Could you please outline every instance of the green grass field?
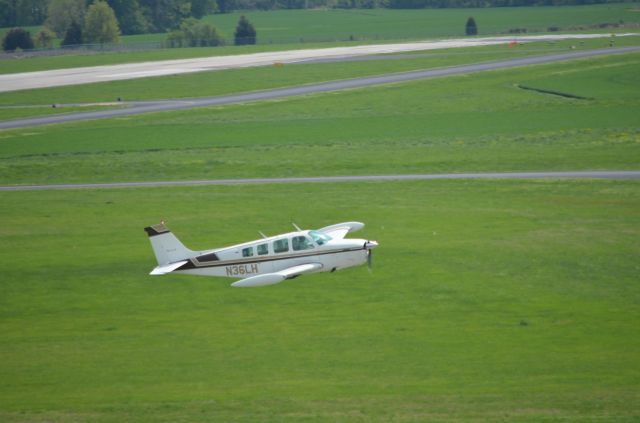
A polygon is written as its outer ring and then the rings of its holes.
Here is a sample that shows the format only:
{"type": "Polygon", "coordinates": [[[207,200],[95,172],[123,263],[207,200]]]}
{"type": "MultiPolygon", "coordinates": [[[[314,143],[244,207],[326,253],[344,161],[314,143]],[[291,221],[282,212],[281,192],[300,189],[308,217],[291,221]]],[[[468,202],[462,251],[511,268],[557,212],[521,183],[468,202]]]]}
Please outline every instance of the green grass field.
{"type": "MultiPolygon", "coordinates": [[[[425,422],[541,422],[628,422],[640,420],[640,265],[640,182],[633,180],[460,180],[452,181],[392,182],[0,192],[0,267],[0,422],[425,422]],[[291,230],[290,222],[312,228],[347,220],[361,220],[368,226],[355,236],[378,240],[372,275],[363,267],[327,274],[307,275],[269,288],[243,290],[230,288],[231,279],[147,275],[156,263],[143,227],[164,220],[188,247],[200,249],[231,244],[291,230]]],[[[0,185],[11,184],[364,174],[531,170],[640,169],[640,54],[636,53],[249,104],[14,130],[0,131],[0,185]]],[[[242,91],[330,76],[341,77],[369,72],[376,66],[355,63],[348,66],[321,65],[236,71],[208,81],[207,92],[242,91]]],[[[374,64],[396,69],[455,60],[448,55],[374,64]]],[[[58,92],[91,100],[115,93],[105,85],[58,92]]],[[[188,91],[193,83],[187,78],[165,83],[168,92],[188,91]]],[[[2,104],[40,104],[37,97],[14,97],[1,95],[2,104]]],[[[152,96],[155,81],[141,81],[137,96],[152,96]]],[[[43,90],[41,102],[53,99],[43,90]]],[[[499,54],[489,48],[478,55],[499,54]]]]}
{"type": "Polygon", "coordinates": [[[266,102],[7,131],[0,133],[0,182],[4,184],[218,178],[261,176],[288,176],[485,171],[608,169],[637,169],[640,165],[637,151],[640,133],[637,120],[640,54],[628,54],[497,72],[491,72],[266,102]],[[591,99],[573,99],[521,89],[519,85],[543,89],[554,89],[591,99]]]}
{"type": "Polygon", "coordinates": [[[1,193],[0,261],[4,270],[0,299],[0,325],[3,341],[0,351],[0,419],[7,422],[140,421],[311,421],[632,421],[638,419],[639,289],[637,284],[640,225],[640,192],[635,181],[443,181],[415,183],[378,183],[1,193]],[[373,275],[363,267],[332,274],[310,275],[269,288],[249,290],[231,289],[227,279],[146,275],[155,264],[143,227],[164,218],[188,247],[203,248],[255,238],[259,229],[271,234],[289,230],[289,221],[316,227],[337,221],[359,219],[367,223],[363,236],[377,239],[382,245],[375,251],[373,275]]]}
{"type": "MultiPolygon", "coordinates": [[[[265,12],[250,11],[208,16],[204,19],[213,24],[224,33],[229,43],[233,43],[233,34],[240,15],[245,14],[257,28],[259,45],[253,46],[212,48],[170,49],[63,56],[44,58],[35,57],[18,60],[5,60],[0,62],[0,73],[24,72],[48,69],[186,58],[265,51],[362,43],[464,36],[464,26],[468,16],[474,16],[478,24],[479,35],[503,34],[514,28],[526,28],[529,33],[544,32],[553,26],[564,32],[637,32],[640,27],[640,16],[634,3],[561,7],[525,7],[507,8],[392,10],[384,9],[362,10],[285,10],[265,12]],[[619,28],[599,28],[600,24],[621,24],[626,25],[619,28]]],[[[160,42],[166,39],[166,34],[145,34],[121,37],[124,44],[133,43],[160,42]]]]}
{"type": "MultiPolygon", "coordinates": [[[[564,53],[573,47],[579,50],[608,48],[611,38],[590,40],[528,43],[510,49],[507,42],[503,45],[469,48],[444,49],[403,55],[380,55],[374,60],[312,64],[295,64],[280,66],[266,66],[242,69],[236,69],[109,82],[0,93],[0,120],[6,120],[13,117],[10,113],[15,106],[42,106],[46,109],[52,104],[112,102],[119,98],[130,101],[158,99],[200,97],[253,91],[367,76],[426,69],[497,60],[504,60],[534,55],[564,53]],[[395,57],[407,57],[401,60],[388,60],[395,57]]],[[[640,46],[640,37],[615,37],[615,47],[640,46]]],[[[32,114],[39,114],[44,109],[32,108],[32,114]]]]}
{"type": "MultiPolygon", "coordinates": [[[[608,30],[637,30],[640,18],[636,5],[627,3],[618,4],[558,7],[513,7],[466,9],[420,9],[414,10],[366,9],[294,10],[267,11],[246,11],[207,16],[205,20],[220,29],[227,40],[232,41],[236,25],[241,15],[245,15],[257,28],[259,44],[272,44],[306,42],[330,42],[354,40],[399,40],[441,37],[457,37],[465,35],[465,24],[468,17],[473,16],[478,24],[479,35],[490,35],[507,33],[514,28],[524,28],[530,33],[548,32],[549,27],[555,27],[562,31],[585,31],[599,29],[600,24],[628,24],[619,28],[608,28],[608,30]]],[[[147,34],[122,38],[124,42],[138,42],[161,41],[165,39],[165,34],[147,34]]]]}
{"type": "Polygon", "coordinates": [[[633,30],[640,22],[637,5],[626,3],[617,4],[561,7],[516,7],[469,9],[420,9],[416,10],[362,9],[343,10],[339,9],[325,10],[286,10],[275,12],[238,12],[230,14],[208,16],[206,20],[218,27],[231,39],[240,15],[244,15],[256,26],[259,43],[288,43],[302,41],[342,41],[351,39],[372,40],[388,40],[445,37],[459,37],[465,35],[465,24],[468,17],[473,15],[478,25],[479,36],[506,33],[513,28],[525,28],[530,32],[548,32],[548,28],[554,26],[564,31],[587,30],[603,23],[628,23],[633,30]]]}

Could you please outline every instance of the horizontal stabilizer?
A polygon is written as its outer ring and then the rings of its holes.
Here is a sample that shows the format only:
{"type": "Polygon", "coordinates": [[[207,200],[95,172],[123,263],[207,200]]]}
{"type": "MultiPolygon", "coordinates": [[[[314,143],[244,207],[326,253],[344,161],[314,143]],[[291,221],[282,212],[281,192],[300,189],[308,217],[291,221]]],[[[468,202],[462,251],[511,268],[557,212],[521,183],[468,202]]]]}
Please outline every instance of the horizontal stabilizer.
{"type": "Polygon", "coordinates": [[[151,273],[150,271],[150,275],[163,275],[171,272],[188,262],[188,260],[185,260],[160,266],[155,267],[151,273]]]}
{"type": "Polygon", "coordinates": [[[288,279],[298,276],[304,273],[312,272],[322,268],[322,264],[318,263],[310,263],[306,264],[295,266],[282,270],[278,272],[265,274],[251,277],[235,282],[230,286],[237,287],[256,287],[276,284],[288,279]]]}

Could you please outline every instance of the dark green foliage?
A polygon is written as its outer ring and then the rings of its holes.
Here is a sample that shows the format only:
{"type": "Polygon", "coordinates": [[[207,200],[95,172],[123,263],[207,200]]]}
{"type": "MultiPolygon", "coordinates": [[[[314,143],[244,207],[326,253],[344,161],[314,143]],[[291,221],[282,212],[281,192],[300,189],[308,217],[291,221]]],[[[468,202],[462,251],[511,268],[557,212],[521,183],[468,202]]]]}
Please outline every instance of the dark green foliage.
{"type": "Polygon", "coordinates": [[[48,0],[0,0],[0,27],[5,27],[35,25],[39,25],[45,22],[48,0]]]}
{"type": "Polygon", "coordinates": [[[55,35],[52,31],[45,27],[45,28],[37,33],[35,39],[35,43],[38,48],[53,48],[53,40],[55,39],[55,35]]]}
{"type": "Polygon", "coordinates": [[[236,28],[235,35],[235,45],[243,45],[256,44],[256,31],[252,24],[248,21],[243,14],[240,19],[236,28]]]}
{"type": "Polygon", "coordinates": [[[81,25],[73,21],[65,33],[63,41],[61,43],[62,47],[63,46],[77,45],[82,44],[83,40],[82,35],[82,30],[81,25]]]}
{"type": "Polygon", "coordinates": [[[473,35],[477,35],[478,31],[477,30],[477,25],[474,18],[473,17],[469,17],[466,23],[465,30],[466,35],[470,36],[473,35]]]}
{"type": "Polygon", "coordinates": [[[194,47],[219,46],[224,44],[224,39],[213,25],[198,20],[194,18],[188,18],[182,22],[179,29],[170,33],[167,40],[170,47],[194,47]]]}
{"type": "Polygon", "coordinates": [[[473,8],[496,7],[544,6],[577,5],[582,5],[606,3],[618,3],[621,1],[615,0],[389,0],[388,8],[407,9],[430,8],[473,8]]]}
{"type": "Polygon", "coordinates": [[[571,5],[581,5],[603,3],[617,3],[619,0],[217,0],[219,13],[225,13],[235,10],[263,10],[321,8],[341,8],[345,9],[386,7],[397,9],[444,8],[474,8],[497,7],[538,6],[571,5]]]}
{"type": "Polygon", "coordinates": [[[122,34],[127,35],[144,33],[148,31],[150,25],[142,10],[138,0],[108,0],[108,4],[115,12],[122,34]]]}
{"type": "Polygon", "coordinates": [[[21,28],[15,28],[7,32],[3,40],[2,45],[4,51],[13,51],[19,48],[23,50],[33,49],[34,45],[33,41],[29,32],[21,28]]]}
{"type": "Polygon", "coordinates": [[[184,33],[182,31],[178,30],[174,30],[169,33],[167,37],[167,43],[168,47],[172,48],[176,48],[183,47],[186,45],[184,33]]]}
{"type": "Polygon", "coordinates": [[[161,32],[177,28],[183,19],[188,18],[191,14],[191,2],[188,0],[140,0],[140,4],[144,10],[152,31],[161,32]]]}
{"type": "Polygon", "coordinates": [[[47,14],[46,26],[56,33],[57,37],[62,38],[73,22],[83,25],[86,8],[86,0],[51,0],[48,7],[47,14]]]}
{"type": "MultiPolygon", "coordinates": [[[[581,5],[605,3],[619,3],[619,0],[107,0],[109,5],[115,12],[123,34],[136,34],[152,31],[160,32],[177,28],[182,20],[188,17],[200,18],[213,12],[226,13],[235,10],[265,10],[331,8],[358,9],[362,8],[369,9],[382,7],[396,9],[445,8],[472,8],[534,6],[581,5]]],[[[0,27],[35,25],[41,25],[47,16],[47,9],[53,0],[0,0],[0,27]]],[[[94,0],[86,0],[87,5],[93,4],[94,0]]],[[[53,28],[60,36],[63,31],[53,28]]]]}
{"type": "Polygon", "coordinates": [[[199,19],[206,15],[210,14],[215,12],[217,8],[216,0],[191,0],[191,15],[196,18],[199,19]]]}
{"type": "Polygon", "coordinates": [[[84,39],[86,43],[98,43],[102,44],[107,43],[114,43],[119,41],[120,30],[117,19],[114,12],[104,0],[98,0],[89,6],[85,16],[84,29],[84,39]]]}

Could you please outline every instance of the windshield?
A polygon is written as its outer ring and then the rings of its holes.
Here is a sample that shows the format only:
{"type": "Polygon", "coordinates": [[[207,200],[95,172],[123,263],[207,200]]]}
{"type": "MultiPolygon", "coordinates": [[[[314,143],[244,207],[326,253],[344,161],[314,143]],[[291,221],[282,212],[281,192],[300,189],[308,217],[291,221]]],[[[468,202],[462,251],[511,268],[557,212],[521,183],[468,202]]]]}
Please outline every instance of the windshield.
{"type": "Polygon", "coordinates": [[[326,234],[315,231],[310,231],[309,234],[318,245],[322,245],[331,240],[332,238],[326,234]]]}

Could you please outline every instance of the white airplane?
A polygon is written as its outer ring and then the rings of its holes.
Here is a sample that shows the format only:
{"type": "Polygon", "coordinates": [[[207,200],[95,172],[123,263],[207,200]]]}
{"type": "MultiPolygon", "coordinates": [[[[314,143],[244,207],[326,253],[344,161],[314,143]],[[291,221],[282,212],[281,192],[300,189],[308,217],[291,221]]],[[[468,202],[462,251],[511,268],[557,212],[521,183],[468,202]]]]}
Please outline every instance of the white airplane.
{"type": "Polygon", "coordinates": [[[249,242],[217,249],[193,251],[185,247],[169,230],[163,223],[144,228],[149,237],[158,265],[150,274],[157,275],[172,273],[239,278],[240,280],[230,284],[235,287],[253,287],[276,284],[288,279],[292,279],[306,273],[330,272],[367,263],[371,268],[372,249],[378,246],[378,242],[361,239],[345,239],[346,234],[362,229],[365,224],[358,222],[346,222],[329,226],[316,230],[302,230],[293,224],[297,231],[270,237],[249,242]]]}

